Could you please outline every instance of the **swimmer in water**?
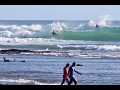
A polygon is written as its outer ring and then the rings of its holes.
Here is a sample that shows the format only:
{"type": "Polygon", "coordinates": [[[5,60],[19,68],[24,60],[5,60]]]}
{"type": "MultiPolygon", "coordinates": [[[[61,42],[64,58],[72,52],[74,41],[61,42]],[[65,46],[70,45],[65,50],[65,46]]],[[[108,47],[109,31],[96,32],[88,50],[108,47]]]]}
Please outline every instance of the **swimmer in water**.
{"type": "Polygon", "coordinates": [[[52,34],[57,36],[58,35],[53,29],[52,34]]]}

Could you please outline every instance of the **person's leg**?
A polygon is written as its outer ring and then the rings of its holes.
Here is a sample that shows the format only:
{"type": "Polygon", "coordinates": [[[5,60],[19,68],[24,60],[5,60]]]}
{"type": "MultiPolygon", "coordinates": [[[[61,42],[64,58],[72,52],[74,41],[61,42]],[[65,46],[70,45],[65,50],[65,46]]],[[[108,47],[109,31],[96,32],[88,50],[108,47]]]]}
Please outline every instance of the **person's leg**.
{"type": "Polygon", "coordinates": [[[75,85],[77,85],[77,80],[74,75],[73,78],[72,78],[75,85]]]}
{"type": "Polygon", "coordinates": [[[67,78],[66,80],[68,84],[69,86],[70,84],[69,85],[70,82],[68,78],[67,78]]]}
{"type": "Polygon", "coordinates": [[[69,85],[71,85],[72,81],[73,81],[71,77],[70,80],[69,85]]]}
{"type": "Polygon", "coordinates": [[[75,79],[74,81],[75,85],[77,85],[77,81],[75,79]]]}
{"type": "Polygon", "coordinates": [[[61,84],[62,86],[65,81],[64,77],[63,80],[61,84]]]}

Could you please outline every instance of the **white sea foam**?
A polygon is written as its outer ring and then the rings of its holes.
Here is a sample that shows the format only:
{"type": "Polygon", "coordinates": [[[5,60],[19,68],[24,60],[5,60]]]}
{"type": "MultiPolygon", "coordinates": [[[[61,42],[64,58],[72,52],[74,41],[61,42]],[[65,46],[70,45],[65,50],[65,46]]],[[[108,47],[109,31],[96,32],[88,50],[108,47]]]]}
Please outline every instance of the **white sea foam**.
{"type": "Polygon", "coordinates": [[[6,84],[13,85],[15,84],[16,85],[59,85],[59,83],[42,83],[32,80],[20,79],[14,80],[16,79],[1,79],[0,82],[2,84],[8,85],[6,84]],[[8,83],[12,83],[10,84],[8,83]]]}

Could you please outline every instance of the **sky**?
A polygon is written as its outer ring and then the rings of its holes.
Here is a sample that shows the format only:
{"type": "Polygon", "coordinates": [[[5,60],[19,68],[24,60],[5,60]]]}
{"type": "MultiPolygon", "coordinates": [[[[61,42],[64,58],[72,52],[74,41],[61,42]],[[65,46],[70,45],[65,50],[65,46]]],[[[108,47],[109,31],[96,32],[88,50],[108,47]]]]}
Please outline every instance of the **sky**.
{"type": "Polygon", "coordinates": [[[99,17],[104,15],[108,15],[114,20],[120,20],[120,5],[0,5],[0,20],[94,20],[99,17]]]}

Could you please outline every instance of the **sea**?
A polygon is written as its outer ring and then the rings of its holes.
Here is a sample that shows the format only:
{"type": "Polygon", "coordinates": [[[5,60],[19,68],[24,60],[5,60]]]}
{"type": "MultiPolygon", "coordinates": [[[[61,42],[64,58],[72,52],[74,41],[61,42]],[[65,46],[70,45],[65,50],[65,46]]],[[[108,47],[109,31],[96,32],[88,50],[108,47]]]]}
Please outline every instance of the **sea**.
{"type": "MultiPolygon", "coordinates": [[[[77,80],[77,85],[120,85],[120,20],[110,20],[105,16],[94,20],[0,20],[0,50],[8,50],[13,49],[24,50],[41,51],[44,53],[28,53],[30,52],[13,53],[9,52],[8,54],[0,53],[0,85],[61,85],[63,77],[63,68],[68,62],[71,66],[74,61],[77,64],[81,64],[84,66],[75,66],[75,69],[79,72],[83,74],[81,75],[74,73],[77,80]],[[58,35],[53,35],[52,33],[53,29],[58,35]],[[4,62],[3,57],[8,60],[11,62],[4,62]],[[97,23],[100,27],[95,27],[97,23]],[[25,60],[25,63],[20,61],[25,60]],[[51,51],[46,53],[45,51],[51,51]],[[16,60],[14,63],[14,59],[16,60]]],[[[66,80],[63,85],[67,85],[66,80]]],[[[74,86],[74,83],[70,84],[74,86]]]]}

